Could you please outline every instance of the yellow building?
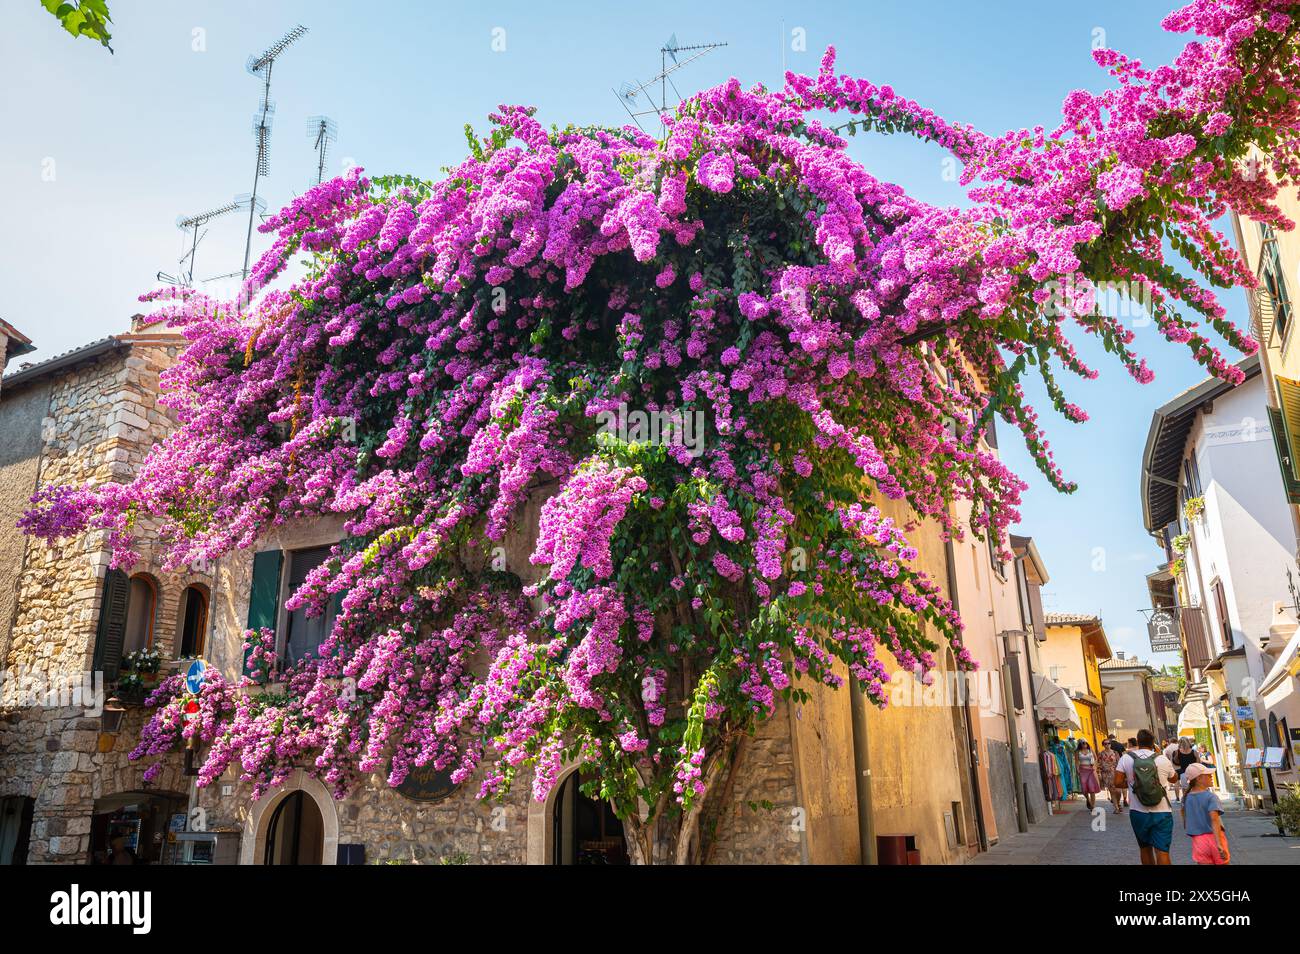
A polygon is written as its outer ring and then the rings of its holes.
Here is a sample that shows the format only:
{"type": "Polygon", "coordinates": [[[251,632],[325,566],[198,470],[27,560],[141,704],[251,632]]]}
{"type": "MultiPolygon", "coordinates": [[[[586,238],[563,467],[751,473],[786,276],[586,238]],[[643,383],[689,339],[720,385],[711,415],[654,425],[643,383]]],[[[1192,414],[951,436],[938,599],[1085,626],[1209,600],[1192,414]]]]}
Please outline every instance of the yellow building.
{"type": "Polygon", "coordinates": [[[1100,671],[1100,662],[1113,656],[1099,616],[1083,614],[1047,613],[1045,619],[1047,639],[1039,648],[1039,656],[1046,675],[1054,682],[1069,691],[1080,721],[1081,730],[1064,732],[1063,736],[1085,739],[1096,749],[1106,740],[1108,724],[1105,711],[1104,694],[1100,671]]]}

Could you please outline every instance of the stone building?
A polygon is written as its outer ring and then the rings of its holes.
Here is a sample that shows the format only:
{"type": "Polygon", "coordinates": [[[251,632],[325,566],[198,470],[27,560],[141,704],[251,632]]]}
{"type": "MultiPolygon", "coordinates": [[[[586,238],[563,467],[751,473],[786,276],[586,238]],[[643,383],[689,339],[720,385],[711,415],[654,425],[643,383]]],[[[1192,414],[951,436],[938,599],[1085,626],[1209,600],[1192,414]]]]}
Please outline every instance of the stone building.
{"type": "MultiPolygon", "coordinates": [[[[881,839],[883,861],[914,859],[927,863],[958,863],[979,850],[970,777],[961,770],[967,747],[965,709],[945,697],[923,704],[920,691],[902,694],[903,703],[884,710],[865,707],[865,733],[870,739],[870,819],[861,816],[855,780],[855,740],[850,693],[801,683],[812,695],[806,704],[782,703],[745,746],[706,854],[706,862],[755,864],[860,863],[859,825],[865,824],[881,839]]],[[[196,794],[210,827],[236,848],[241,864],[276,864],[295,858],[312,862],[421,863],[439,862],[565,864],[596,854],[608,861],[625,861],[620,824],[610,811],[577,792],[578,767],[570,765],[544,803],[531,800],[526,773],[504,804],[478,802],[476,779],[452,790],[446,775],[430,771],[395,791],[377,774],[345,799],[336,802],[324,786],[303,772],[257,802],[233,772],[196,794]]],[[[288,653],[309,624],[282,606],[292,588],[343,534],[341,521],[323,519],[282,528],[260,539],[252,551],[237,551],[215,562],[209,662],[233,680],[243,663],[242,633],[249,627],[269,626],[278,632],[278,653],[288,653]]],[[[946,557],[936,527],[928,525],[917,539],[922,563],[942,581],[946,557]]],[[[525,579],[539,571],[528,562],[534,540],[507,537],[506,564],[525,579]]],[[[519,524],[535,527],[537,499],[519,524]]],[[[898,673],[899,684],[915,683],[912,674],[898,673]]],[[[949,654],[942,663],[950,673],[954,664],[949,654]]]]}
{"type": "Polygon", "coordinates": [[[0,374],[4,371],[10,360],[32,352],[35,348],[30,339],[16,328],[4,320],[0,318],[0,374]]]}
{"type": "Polygon", "coordinates": [[[1105,691],[1107,730],[1122,740],[1134,736],[1139,729],[1148,728],[1159,738],[1166,738],[1176,734],[1176,723],[1170,724],[1167,718],[1163,695],[1153,682],[1156,672],[1146,662],[1117,650],[1115,657],[1100,663],[1100,677],[1105,691]]]}
{"type": "MultiPolygon", "coordinates": [[[[208,861],[238,863],[565,863],[625,860],[620,824],[609,810],[578,792],[578,769],[570,766],[546,802],[532,801],[525,772],[504,804],[479,802],[474,779],[454,789],[440,772],[416,773],[397,791],[378,774],[340,801],[303,771],[258,801],[233,772],[200,790],[184,773],[180,754],[166,756],[158,779],[143,781],[147,762],[128,761],[144,720],[138,674],[123,663],[132,651],[156,651],[164,674],[196,655],[235,679],[243,665],[242,633],[252,625],[279,632],[281,653],[297,652],[316,624],[283,609],[287,594],[343,534],[339,521],[321,520],[285,527],[207,567],[166,575],[152,527],[137,526],[142,559],[127,572],[112,570],[102,536],[93,532],[54,548],[23,536],[14,525],[38,486],[127,480],[174,421],[156,402],[159,375],[184,343],[165,329],[138,326],[7,376],[0,396],[0,649],[7,676],[0,699],[0,863],[86,863],[129,848],[144,862],[208,861]],[[198,808],[205,832],[187,831],[198,808]]],[[[933,690],[927,692],[910,673],[894,672],[890,707],[854,709],[850,693],[812,685],[807,703],[782,703],[747,743],[712,830],[707,861],[718,863],[860,863],[863,841],[884,863],[961,863],[1016,826],[1014,816],[993,808],[986,765],[995,753],[991,737],[1001,732],[1002,772],[1009,779],[1006,708],[975,687],[963,696],[951,652],[943,650],[933,690]]],[[[911,533],[920,568],[956,595],[952,550],[930,520],[911,533]]],[[[1022,629],[1013,573],[999,575],[999,628],[1022,629]]],[[[532,540],[507,540],[507,560],[523,577],[531,572],[532,540]]],[[[881,505],[901,525],[915,517],[898,503],[881,505]]],[[[993,571],[970,592],[989,592],[993,571]]],[[[1026,703],[1017,702],[1012,716],[1024,719],[1026,703]]],[[[533,527],[535,511],[519,522],[533,527]]]]}
{"type": "Polygon", "coordinates": [[[166,842],[161,836],[170,815],[186,807],[179,766],[169,766],[153,786],[142,783],[140,766],[126,760],[142,722],[141,695],[123,692],[125,714],[117,734],[104,733],[108,687],[120,680],[124,658],[132,651],[155,650],[171,667],[182,650],[200,654],[210,581],[200,573],[162,574],[150,526],[139,526],[143,557],[130,571],[112,570],[102,534],[92,532],[56,548],[25,536],[14,526],[37,487],[126,480],[135,471],[153,443],[175,426],[170,413],[156,405],[159,373],[173,361],[184,341],[169,330],[135,324],[128,333],[111,336],[7,375],[0,387],[0,610],[0,656],[5,664],[0,692],[0,862],[85,862],[124,843],[147,861],[158,858],[166,842]]]}

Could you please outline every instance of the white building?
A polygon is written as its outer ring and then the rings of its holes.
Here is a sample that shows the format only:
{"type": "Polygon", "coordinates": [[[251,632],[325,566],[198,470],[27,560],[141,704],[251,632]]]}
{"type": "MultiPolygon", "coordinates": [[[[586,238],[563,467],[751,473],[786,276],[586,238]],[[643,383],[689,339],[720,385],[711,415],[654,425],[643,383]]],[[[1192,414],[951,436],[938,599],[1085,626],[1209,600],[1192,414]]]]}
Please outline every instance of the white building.
{"type": "MultiPolygon", "coordinates": [[[[1143,460],[1142,498],[1145,526],[1165,550],[1167,563],[1148,577],[1154,605],[1178,605],[1188,686],[1180,729],[1187,735],[1208,722],[1224,789],[1262,801],[1271,795],[1266,770],[1248,766],[1248,752],[1282,744],[1271,738],[1260,690],[1275,661],[1268,651],[1277,602],[1288,602],[1288,574],[1295,572],[1295,531],[1282,485],[1258,357],[1239,363],[1248,379],[1236,389],[1212,378],[1179,395],[1154,413],[1143,460]]],[[[1287,781],[1295,776],[1289,751],[1274,781],[1287,781]]]]}

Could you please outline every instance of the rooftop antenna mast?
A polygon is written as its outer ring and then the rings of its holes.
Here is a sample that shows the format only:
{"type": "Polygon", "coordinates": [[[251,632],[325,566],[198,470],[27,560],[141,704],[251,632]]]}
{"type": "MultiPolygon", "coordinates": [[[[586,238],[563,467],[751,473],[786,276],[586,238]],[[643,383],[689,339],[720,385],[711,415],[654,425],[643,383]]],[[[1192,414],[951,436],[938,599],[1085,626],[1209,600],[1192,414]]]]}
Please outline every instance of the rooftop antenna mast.
{"type": "Polygon", "coordinates": [[[673,108],[683,100],[672,79],[673,74],[716,49],[728,45],[724,42],[680,46],[674,33],[661,47],[661,71],[642,84],[625,82],[614,92],[633,121],[642,131],[646,131],[640,120],[644,116],[657,115],[660,121],[661,133],[666,129],[666,116],[669,110],[668,88],[672,87],[676,101],[673,108]],[[657,104],[655,100],[656,85],[659,95],[657,104]]]}
{"type": "Polygon", "coordinates": [[[275,43],[260,54],[255,54],[249,57],[246,67],[250,74],[261,77],[263,81],[263,91],[259,112],[254,118],[253,131],[257,151],[254,182],[250,200],[246,245],[242,274],[245,281],[249,271],[253,226],[257,208],[257,192],[260,179],[269,173],[269,147],[271,123],[274,112],[274,106],[269,97],[273,64],[284,51],[308,32],[305,26],[297,25],[275,43]]]}
{"type": "MultiPolygon", "coordinates": [[[[180,231],[190,233],[189,250],[178,262],[179,264],[189,263],[179,280],[171,283],[192,288],[194,279],[194,268],[197,246],[205,235],[206,231],[200,234],[200,230],[213,220],[238,210],[242,206],[238,199],[222,206],[191,216],[179,216],[175,224],[180,231]]],[[[160,272],[158,277],[165,280],[173,277],[160,272]]]]}
{"type": "Polygon", "coordinates": [[[308,137],[314,139],[314,149],[318,155],[318,166],[316,184],[320,184],[323,180],[327,161],[327,155],[330,145],[337,140],[338,132],[336,123],[324,115],[310,117],[308,121],[308,137]]]}

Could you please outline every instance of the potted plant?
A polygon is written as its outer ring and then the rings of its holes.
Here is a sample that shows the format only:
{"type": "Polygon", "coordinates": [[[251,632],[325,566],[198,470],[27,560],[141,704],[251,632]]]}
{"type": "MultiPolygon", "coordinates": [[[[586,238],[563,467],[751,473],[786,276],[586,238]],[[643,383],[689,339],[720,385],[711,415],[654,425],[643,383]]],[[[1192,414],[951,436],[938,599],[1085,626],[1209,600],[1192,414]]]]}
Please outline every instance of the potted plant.
{"type": "Polygon", "coordinates": [[[141,703],[145,695],[145,682],[139,673],[132,671],[122,673],[117,684],[117,694],[123,702],[134,703],[141,703]]]}
{"type": "Polygon", "coordinates": [[[157,685],[162,662],[161,653],[151,648],[147,648],[137,653],[136,670],[140,675],[145,686],[151,688],[157,685]]]}

